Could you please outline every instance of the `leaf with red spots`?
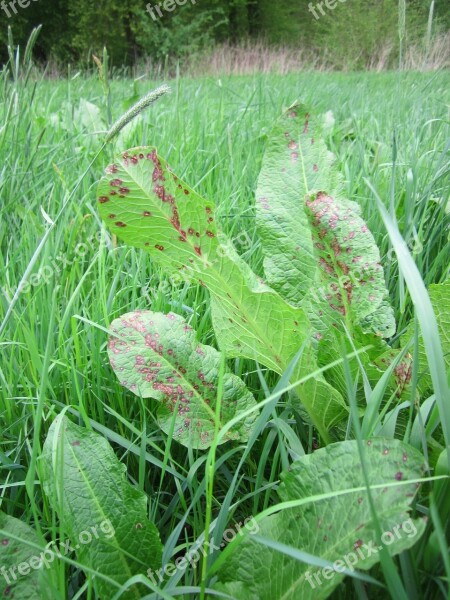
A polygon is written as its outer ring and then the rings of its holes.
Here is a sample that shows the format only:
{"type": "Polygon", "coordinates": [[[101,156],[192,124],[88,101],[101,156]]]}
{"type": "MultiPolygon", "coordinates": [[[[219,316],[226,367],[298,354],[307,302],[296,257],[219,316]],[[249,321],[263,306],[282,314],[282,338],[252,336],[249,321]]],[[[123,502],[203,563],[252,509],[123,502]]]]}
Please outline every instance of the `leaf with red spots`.
{"type": "Polygon", "coordinates": [[[343,320],[350,329],[358,325],[383,337],[391,337],[395,332],[395,323],[392,310],[387,301],[387,292],[379,252],[374,239],[361,217],[358,205],[345,199],[340,175],[333,163],[333,158],[322,139],[322,129],[318,119],[313,117],[303,105],[296,105],[287,111],[276,124],[269,138],[256,194],[257,226],[263,242],[264,266],[270,284],[293,305],[307,307],[318,335],[324,335],[334,323],[338,328],[343,320]]]}
{"type": "Polygon", "coordinates": [[[412,355],[408,351],[399,362],[398,358],[401,350],[388,347],[386,351],[378,356],[369,363],[366,368],[369,381],[374,383],[378,382],[382,374],[385,373],[392,363],[396,360],[396,365],[393,369],[393,371],[387,386],[387,390],[389,394],[395,393],[395,395],[399,400],[403,397],[407,398],[411,398],[411,382],[413,367],[412,355]]]}
{"type": "Polygon", "coordinates": [[[326,310],[327,319],[322,319],[326,330],[330,323],[344,321],[351,332],[353,325],[361,325],[364,330],[372,331],[381,337],[391,337],[395,332],[395,321],[392,309],[387,300],[388,293],[386,287],[379,251],[374,239],[361,217],[358,205],[352,202],[341,199],[337,200],[325,193],[320,192],[306,199],[305,210],[310,222],[315,256],[319,268],[316,280],[322,293],[323,301],[317,298],[317,290],[312,290],[312,311],[326,310]]]}
{"type": "MultiPolygon", "coordinates": [[[[29,563],[30,559],[35,566],[37,560],[39,564],[39,554],[45,550],[46,542],[40,543],[35,530],[20,520],[0,512],[0,563],[1,567],[0,586],[0,597],[5,600],[9,598],[20,600],[51,600],[56,597],[56,591],[51,589],[51,580],[48,569],[31,567],[29,563]],[[22,573],[17,572],[20,564],[22,573]],[[33,544],[42,550],[32,546],[28,544],[33,544]]],[[[48,568],[53,570],[53,565],[49,563],[48,568]]]]}
{"type": "Polygon", "coordinates": [[[299,306],[304,296],[315,283],[315,275],[317,264],[314,254],[309,222],[304,209],[304,202],[307,195],[311,190],[325,190],[338,194],[342,194],[342,185],[336,170],[332,170],[333,155],[326,148],[318,120],[312,118],[307,108],[302,105],[295,105],[284,113],[274,126],[268,139],[256,193],[256,214],[258,231],[263,242],[264,266],[266,275],[271,286],[275,289],[293,305],[299,306]]]}
{"type": "Polygon", "coordinates": [[[129,244],[147,251],[167,271],[206,286],[212,295],[214,322],[220,321],[220,326],[215,327],[220,348],[236,356],[246,356],[280,372],[296,354],[308,332],[309,324],[303,309],[291,307],[272,290],[260,283],[216,225],[213,204],[199,196],[169,170],[164,160],[151,148],[139,148],[129,151],[114,162],[116,168],[113,174],[109,168],[98,189],[99,212],[113,233],[129,244]],[[131,191],[123,199],[110,193],[125,185],[131,191]],[[300,324],[296,327],[288,326],[295,322],[300,324]],[[105,197],[111,198],[108,202],[104,202],[105,197]],[[225,319],[227,326],[221,327],[225,319]]]}
{"type": "MultiPolygon", "coordinates": [[[[296,380],[317,369],[314,355],[310,348],[311,327],[303,308],[291,306],[273,290],[259,281],[249,267],[238,255],[234,247],[216,224],[213,204],[204,199],[177,177],[153,148],[136,148],[126,152],[109,167],[98,188],[99,212],[113,233],[129,244],[146,251],[169,273],[175,273],[188,280],[204,285],[211,294],[212,316],[219,347],[229,356],[240,356],[255,360],[280,374],[285,371],[303,343],[307,341],[307,348],[294,376],[296,380]],[[121,198],[117,191],[122,187],[130,191],[121,198]]],[[[297,388],[300,399],[317,428],[324,436],[329,427],[348,414],[346,406],[340,394],[329,386],[322,375],[316,375],[297,388]]]]}
{"type": "MultiPolygon", "coordinates": [[[[215,588],[235,598],[266,600],[281,598],[285,600],[322,600],[330,596],[331,592],[344,578],[343,569],[367,570],[380,561],[379,542],[377,538],[377,524],[372,516],[374,512],[383,535],[380,541],[392,557],[411,547],[421,538],[426,526],[424,519],[411,519],[410,510],[417,490],[416,483],[406,483],[425,476],[425,459],[416,449],[397,440],[374,439],[364,444],[366,471],[369,481],[374,510],[370,507],[357,441],[347,441],[327,446],[297,460],[281,475],[282,483],[278,490],[281,502],[299,502],[297,507],[280,509],[275,505],[256,518],[259,526],[256,537],[247,533],[244,539],[235,539],[224,552],[222,566],[218,573],[219,582],[215,588]],[[336,565],[337,569],[330,568],[325,578],[321,567],[315,567],[291,555],[297,550],[336,565]]],[[[250,529],[255,534],[255,526],[250,529]]]]}
{"type": "Polygon", "coordinates": [[[219,245],[217,240],[215,223],[208,221],[214,206],[197,195],[178,179],[159,156],[154,148],[135,148],[124,153],[107,168],[105,176],[99,184],[98,192],[99,212],[112,232],[127,243],[150,253],[170,272],[176,272],[191,264],[191,271],[199,273],[207,269],[214,258],[219,245]]]}
{"type": "MultiPolygon", "coordinates": [[[[158,414],[158,423],[167,434],[172,428],[172,422],[175,418],[173,438],[186,446],[203,449],[210,446],[214,438],[216,405],[218,394],[219,374],[221,359],[220,353],[212,347],[198,344],[195,333],[182,317],[172,313],[166,315],[149,311],[127,313],[112,323],[108,351],[111,364],[122,385],[140,397],[157,399],[161,404],[158,414]]],[[[223,393],[221,403],[220,427],[244,411],[254,407],[256,403],[251,393],[240,378],[226,370],[223,380],[223,393]]],[[[228,433],[225,440],[246,441],[258,415],[256,411],[236,424],[228,433]]]]}

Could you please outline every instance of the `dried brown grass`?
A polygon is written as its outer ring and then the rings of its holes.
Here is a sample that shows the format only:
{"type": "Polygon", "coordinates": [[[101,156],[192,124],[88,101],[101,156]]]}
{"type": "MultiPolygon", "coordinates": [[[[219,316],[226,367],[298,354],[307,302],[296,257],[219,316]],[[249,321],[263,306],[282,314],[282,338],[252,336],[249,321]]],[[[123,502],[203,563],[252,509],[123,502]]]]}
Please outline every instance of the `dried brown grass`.
{"type": "MultiPolygon", "coordinates": [[[[378,47],[376,52],[367,59],[362,59],[357,54],[344,61],[338,59],[330,49],[297,49],[286,47],[271,47],[263,43],[247,43],[236,46],[225,44],[217,47],[199,57],[193,57],[185,67],[186,74],[191,76],[216,75],[226,76],[237,75],[249,75],[257,73],[272,73],[283,74],[300,71],[317,71],[354,70],[356,64],[358,69],[380,72],[399,68],[395,44],[386,42],[378,47]]],[[[428,45],[424,42],[413,44],[406,48],[401,69],[406,70],[431,71],[450,68],[450,32],[433,37],[428,45]]]]}

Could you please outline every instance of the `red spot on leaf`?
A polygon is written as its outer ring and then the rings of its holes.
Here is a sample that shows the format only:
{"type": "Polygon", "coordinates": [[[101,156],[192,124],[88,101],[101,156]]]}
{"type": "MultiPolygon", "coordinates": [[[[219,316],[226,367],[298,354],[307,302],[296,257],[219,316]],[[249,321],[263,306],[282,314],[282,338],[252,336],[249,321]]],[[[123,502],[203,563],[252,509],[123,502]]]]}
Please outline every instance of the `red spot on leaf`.
{"type": "Polygon", "coordinates": [[[303,134],[307,134],[309,129],[309,119],[310,115],[307,113],[305,116],[305,120],[303,134]]]}

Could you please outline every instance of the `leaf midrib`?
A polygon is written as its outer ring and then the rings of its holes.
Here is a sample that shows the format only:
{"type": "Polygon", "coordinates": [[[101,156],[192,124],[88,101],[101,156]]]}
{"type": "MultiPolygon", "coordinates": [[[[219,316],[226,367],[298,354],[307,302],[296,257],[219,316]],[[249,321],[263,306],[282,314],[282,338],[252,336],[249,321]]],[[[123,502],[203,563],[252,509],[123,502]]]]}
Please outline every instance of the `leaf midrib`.
{"type": "MultiPolygon", "coordinates": [[[[210,293],[225,301],[228,305],[232,307],[236,306],[248,323],[253,323],[253,332],[245,328],[240,323],[234,322],[241,328],[248,332],[251,336],[255,338],[267,348],[271,349],[272,359],[272,363],[279,366],[278,368],[286,369],[288,364],[284,360],[280,366],[276,359],[278,354],[273,351],[272,344],[261,332],[255,321],[251,318],[247,312],[243,310],[234,293],[234,288],[230,287],[217,269],[212,261],[211,267],[217,278],[223,285],[224,289],[229,290],[234,301],[235,305],[226,297],[220,295],[210,289],[210,293]]],[[[125,171],[135,184],[148,199],[153,207],[154,205],[154,199],[152,195],[140,184],[126,167],[122,165],[123,170],[125,171]]],[[[161,215],[170,223],[170,218],[162,211],[161,206],[157,205],[156,207],[161,215]]],[[[167,166],[158,154],[158,159],[167,171],[167,166]]],[[[204,267],[203,263],[196,257],[196,261],[200,263],[204,267]]],[[[227,257],[222,257],[230,261],[230,263],[235,264],[227,257]]],[[[242,274],[236,265],[234,267],[242,274]]],[[[194,247],[191,242],[192,249],[194,247]]]]}
{"type": "MultiPolygon", "coordinates": [[[[215,423],[216,413],[211,408],[205,401],[202,395],[194,388],[192,383],[187,379],[185,378],[183,373],[176,368],[176,365],[172,364],[166,357],[155,352],[150,348],[145,347],[145,336],[134,328],[133,329],[136,333],[142,337],[144,350],[145,353],[150,352],[149,351],[159,358],[157,360],[162,360],[171,370],[176,372],[184,382],[186,382],[186,387],[189,388],[204,406],[210,414],[213,421],[215,423]]],[[[216,393],[218,388],[215,388],[216,393]]],[[[113,333],[110,334],[114,337],[113,333]]],[[[222,423],[221,419],[219,423],[222,423]]]]}
{"type": "MultiPolygon", "coordinates": [[[[103,520],[109,520],[92,487],[82,464],[78,459],[70,443],[70,437],[71,433],[69,424],[68,428],[63,428],[64,432],[60,439],[60,443],[62,444],[62,457],[64,457],[64,446],[69,450],[78,468],[79,472],[82,476],[87,488],[90,493],[93,500],[94,507],[97,507],[98,511],[104,518],[103,520]],[[64,445],[64,438],[66,438],[68,443],[64,445]]],[[[125,570],[129,575],[128,579],[133,576],[133,574],[130,569],[128,561],[126,559],[122,548],[119,544],[115,534],[113,537],[114,543],[112,544],[115,548],[119,555],[121,563],[125,564],[125,570]]],[[[56,440],[56,445],[55,452],[58,453],[58,440],[56,440]]],[[[63,421],[70,422],[64,416],[63,421]]],[[[141,596],[136,596],[134,597],[138,598],[141,596]]]]}

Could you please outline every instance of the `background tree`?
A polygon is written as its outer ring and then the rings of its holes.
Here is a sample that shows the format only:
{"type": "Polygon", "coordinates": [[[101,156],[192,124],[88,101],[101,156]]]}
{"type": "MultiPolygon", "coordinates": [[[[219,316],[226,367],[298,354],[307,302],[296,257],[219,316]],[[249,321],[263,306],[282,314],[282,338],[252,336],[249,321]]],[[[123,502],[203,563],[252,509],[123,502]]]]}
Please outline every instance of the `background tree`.
{"type": "MultiPolygon", "coordinates": [[[[69,61],[85,64],[93,52],[100,52],[106,45],[114,65],[134,64],[138,59],[165,60],[166,56],[183,60],[224,41],[234,44],[250,40],[261,40],[268,44],[282,45],[302,49],[327,50],[331,65],[360,67],[367,64],[373,52],[383,45],[393,48],[394,54],[398,43],[398,0],[346,0],[316,20],[309,9],[310,0],[202,0],[193,5],[190,1],[171,12],[163,11],[163,17],[153,20],[146,10],[147,0],[99,0],[93,3],[88,0],[40,0],[8,17],[5,11],[0,11],[0,60],[6,60],[7,25],[11,26],[16,43],[24,44],[33,26],[44,24],[36,49],[36,57],[43,61],[53,59],[64,64],[69,61]]],[[[407,0],[407,39],[412,42],[425,37],[431,0],[407,0]]],[[[450,3],[445,0],[435,0],[434,30],[447,30],[450,25],[450,3]]],[[[157,4],[157,0],[151,0],[151,6],[157,4]]]]}

